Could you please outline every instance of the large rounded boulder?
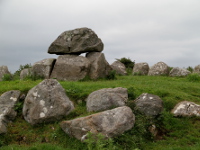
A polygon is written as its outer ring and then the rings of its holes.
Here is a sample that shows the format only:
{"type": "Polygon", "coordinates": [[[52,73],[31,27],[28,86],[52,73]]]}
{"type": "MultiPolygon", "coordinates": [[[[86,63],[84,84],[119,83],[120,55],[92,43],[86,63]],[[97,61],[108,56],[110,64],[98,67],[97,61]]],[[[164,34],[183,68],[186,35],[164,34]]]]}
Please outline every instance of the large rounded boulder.
{"type": "Polygon", "coordinates": [[[152,76],[163,75],[169,75],[169,70],[170,72],[169,67],[166,63],[162,62],[159,62],[155,64],[149,69],[149,71],[148,75],[152,76]]]}

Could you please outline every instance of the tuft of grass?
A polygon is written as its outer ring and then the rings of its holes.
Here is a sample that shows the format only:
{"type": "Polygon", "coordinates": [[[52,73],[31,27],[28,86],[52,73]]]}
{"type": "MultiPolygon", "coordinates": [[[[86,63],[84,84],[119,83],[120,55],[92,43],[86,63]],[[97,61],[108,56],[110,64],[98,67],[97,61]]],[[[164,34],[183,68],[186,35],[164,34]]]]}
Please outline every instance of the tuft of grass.
{"type": "Polygon", "coordinates": [[[200,82],[200,75],[196,73],[191,73],[193,74],[189,74],[187,77],[188,81],[195,82],[200,82]]]}

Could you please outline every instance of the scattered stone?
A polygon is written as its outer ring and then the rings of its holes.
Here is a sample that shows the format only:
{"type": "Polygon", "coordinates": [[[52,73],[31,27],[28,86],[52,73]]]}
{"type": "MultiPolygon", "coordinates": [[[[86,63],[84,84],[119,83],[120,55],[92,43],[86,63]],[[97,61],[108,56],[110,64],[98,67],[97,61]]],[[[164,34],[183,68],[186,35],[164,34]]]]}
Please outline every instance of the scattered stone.
{"type": "Polygon", "coordinates": [[[3,76],[6,74],[10,74],[9,70],[8,72],[8,67],[6,66],[0,66],[0,81],[2,81],[3,76]]]}
{"type": "Polygon", "coordinates": [[[90,61],[91,65],[89,73],[90,78],[93,79],[103,78],[107,76],[112,69],[109,64],[106,60],[104,54],[99,52],[90,52],[92,53],[88,53],[86,56],[86,58],[90,61]]]}
{"type": "Polygon", "coordinates": [[[60,120],[64,117],[68,115],[74,108],[73,104],[69,99],[66,94],[65,90],[56,79],[46,79],[34,87],[30,90],[29,91],[25,99],[23,109],[23,115],[26,121],[30,123],[31,125],[35,125],[41,123],[46,123],[60,120]]]}
{"type": "Polygon", "coordinates": [[[126,88],[116,87],[118,88],[107,88],[95,91],[90,94],[86,100],[87,111],[91,112],[94,111],[101,111],[110,109],[111,107],[115,107],[124,106],[128,99],[128,93],[126,88]]]}
{"type": "Polygon", "coordinates": [[[101,134],[108,138],[117,136],[124,133],[124,132],[133,128],[135,121],[135,116],[130,108],[126,106],[122,106],[124,107],[120,107],[113,109],[98,113],[88,116],[66,121],[61,122],[61,127],[65,133],[82,141],[84,141],[87,137],[88,132],[90,132],[94,134],[101,134]]]}
{"type": "Polygon", "coordinates": [[[32,68],[27,68],[23,69],[20,73],[20,79],[22,80],[26,78],[28,76],[30,76],[34,73],[32,73],[32,68]]]}
{"type": "Polygon", "coordinates": [[[79,54],[87,52],[101,52],[103,49],[103,44],[100,38],[99,39],[95,32],[88,28],[77,28],[77,29],[66,31],[61,34],[50,46],[48,50],[48,53],[52,54],[56,54],[60,55],[65,54],[79,54]]]}
{"type": "Polygon", "coordinates": [[[170,71],[169,76],[175,77],[176,76],[180,76],[178,77],[185,76],[186,76],[191,73],[191,72],[186,69],[178,68],[180,67],[176,67],[174,68],[170,71]]]}
{"type": "Polygon", "coordinates": [[[193,73],[197,73],[200,74],[200,65],[196,65],[198,66],[195,66],[193,73]]]}
{"type": "Polygon", "coordinates": [[[145,93],[143,93],[143,94],[139,96],[135,101],[134,99],[135,105],[135,109],[139,111],[149,117],[155,117],[157,116],[162,112],[163,108],[163,102],[160,98],[159,96],[151,94],[145,93]]]}
{"type": "Polygon", "coordinates": [[[134,66],[133,71],[133,75],[148,75],[149,70],[149,66],[148,63],[144,62],[140,63],[136,63],[134,66]]]}
{"type": "Polygon", "coordinates": [[[117,74],[122,75],[127,75],[127,73],[125,65],[119,61],[116,61],[111,64],[112,69],[116,71],[117,74]]]}
{"type": "Polygon", "coordinates": [[[49,59],[44,59],[35,63],[34,64],[32,68],[33,75],[41,77],[44,77],[45,79],[49,79],[51,73],[53,69],[54,65],[56,61],[56,59],[52,58],[47,58],[49,59]]]}
{"type": "Polygon", "coordinates": [[[152,76],[163,75],[169,75],[169,69],[168,65],[163,62],[159,62],[157,63],[150,68],[148,75],[152,76]]]}
{"type": "Polygon", "coordinates": [[[178,103],[171,112],[174,116],[189,116],[187,117],[192,116],[200,116],[200,105],[198,105],[193,102],[185,101],[181,101],[183,102],[178,103]]]}
{"type": "Polygon", "coordinates": [[[7,123],[8,123],[14,120],[17,115],[17,113],[14,109],[15,104],[19,101],[20,95],[21,92],[17,90],[11,90],[13,91],[9,91],[4,93],[0,96],[0,134],[8,132],[7,131],[7,123]]]}
{"type": "Polygon", "coordinates": [[[75,81],[80,80],[86,77],[88,74],[90,67],[90,63],[88,59],[82,56],[72,55],[61,55],[63,56],[59,56],[54,66],[54,68],[51,75],[51,78],[56,78],[58,80],[62,80],[75,81]]]}

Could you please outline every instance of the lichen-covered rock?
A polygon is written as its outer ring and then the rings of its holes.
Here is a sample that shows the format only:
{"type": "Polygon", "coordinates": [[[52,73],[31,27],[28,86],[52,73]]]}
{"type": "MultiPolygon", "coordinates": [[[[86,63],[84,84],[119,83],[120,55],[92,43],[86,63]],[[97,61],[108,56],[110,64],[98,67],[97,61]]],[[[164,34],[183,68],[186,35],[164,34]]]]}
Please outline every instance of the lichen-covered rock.
{"type": "Polygon", "coordinates": [[[174,68],[170,71],[169,76],[175,77],[176,76],[186,76],[191,73],[191,72],[186,69],[178,68],[180,67],[176,67],[174,68]]]}
{"type": "Polygon", "coordinates": [[[51,74],[51,78],[56,78],[58,80],[62,80],[75,81],[80,80],[86,77],[88,74],[90,67],[90,61],[86,58],[82,56],[72,55],[63,55],[58,57],[56,62],[54,66],[54,68],[51,74]]]}
{"type": "Polygon", "coordinates": [[[197,73],[200,74],[200,65],[198,65],[194,67],[194,69],[193,73],[197,73]]]}
{"type": "Polygon", "coordinates": [[[61,127],[65,133],[82,141],[86,139],[87,137],[88,132],[90,132],[94,134],[101,134],[108,138],[117,136],[132,128],[133,128],[135,121],[135,116],[130,108],[126,106],[122,106],[124,107],[120,107],[113,109],[98,113],[88,116],[66,121],[61,122],[61,127]]]}
{"type": "Polygon", "coordinates": [[[23,115],[26,121],[30,123],[31,125],[35,125],[40,123],[44,123],[58,121],[69,114],[74,108],[73,104],[67,96],[65,90],[56,79],[46,79],[34,87],[30,90],[29,91],[25,99],[23,109],[23,115]]]}
{"type": "Polygon", "coordinates": [[[106,77],[112,69],[109,64],[106,60],[104,54],[99,52],[90,52],[92,53],[88,53],[86,56],[86,58],[90,61],[91,65],[89,72],[89,75],[91,79],[95,79],[102,78],[106,77]]]}
{"type": "Polygon", "coordinates": [[[160,98],[159,96],[151,94],[145,93],[143,93],[143,94],[139,96],[136,100],[134,100],[135,105],[135,109],[139,111],[145,115],[149,117],[155,117],[157,116],[162,112],[163,108],[163,102],[160,98]]]}
{"type": "Polygon", "coordinates": [[[185,101],[183,101],[179,103],[173,108],[174,109],[170,112],[175,116],[189,116],[187,117],[192,116],[200,116],[200,105],[198,105],[193,102],[185,101]]]}
{"type": "Polygon", "coordinates": [[[15,104],[19,101],[20,95],[21,92],[17,90],[11,90],[13,91],[9,91],[4,93],[0,96],[0,134],[8,132],[7,131],[7,123],[9,123],[9,122],[14,120],[17,114],[17,113],[14,109],[15,104]]]}
{"type": "Polygon", "coordinates": [[[28,76],[30,76],[34,73],[32,73],[32,68],[27,68],[23,69],[20,73],[20,79],[22,80],[28,76]]]}
{"type": "Polygon", "coordinates": [[[150,67],[148,75],[152,76],[163,75],[169,75],[169,69],[168,65],[163,62],[159,62],[155,64],[151,67],[150,67]]]}
{"type": "Polygon", "coordinates": [[[107,88],[95,91],[90,94],[86,100],[87,111],[91,112],[92,111],[99,111],[108,110],[109,108],[114,107],[124,106],[128,99],[128,93],[126,88],[123,88],[119,87],[117,88],[107,88]]]}
{"type": "Polygon", "coordinates": [[[32,68],[33,75],[39,76],[41,77],[45,77],[43,78],[47,79],[49,78],[52,71],[55,63],[56,61],[56,59],[52,58],[47,58],[49,59],[44,59],[35,63],[34,64],[32,68]]]}
{"type": "Polygon", "coordinates": [[[117,74],[122,75],[127,75],[127,73],[125,65],[119,61],[116,61],[111,64],[112,69],[116,71],[117,74]]]}
{"type": "Polygon", "coordinates": [[[6,74],[10,74],[9,70],[8,72],[8,67],[6,66],[0,66],[0,81],[2,81],[3,76],[6,74]]]}
{"type": "Polygon", "coordinates": [[[50,46],[48,50],[48,53],[53,54],[79,54],[87,52],[101,52],[103,49],[103,44],[100,38],[99,39],[95,32],[88,28],[77,28],[77,29],[66,31],[64,32],[60,35],[58,37],[50,46]]]}
{"type": "Polygon", "coordinates": [[[149,71],[149,67],[148,63],[144,62],[140,63],[138,63],[134,64],[133,73],[133,75],[147,75],[149,71]]]}

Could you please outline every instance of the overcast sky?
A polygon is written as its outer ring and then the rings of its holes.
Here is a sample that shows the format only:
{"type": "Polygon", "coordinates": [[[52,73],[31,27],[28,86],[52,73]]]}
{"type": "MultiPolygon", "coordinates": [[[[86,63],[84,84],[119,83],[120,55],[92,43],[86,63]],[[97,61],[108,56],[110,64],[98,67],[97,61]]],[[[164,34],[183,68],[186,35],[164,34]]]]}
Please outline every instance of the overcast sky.
{"type": "Polygon", "coordinates": [[[55,0],[0,0],[0,66],[5,64],[12,73],[19,69],[19,65],[32,64],[46,58],[57,58],[57,55],[47,53],[48,48],[53,41],[64,31],[82,27],[87,27],[92,29],[104,43],[104,48],[103,52],[108,62],[110,63],[114,62],[116,58],[120,58],[124,57],[129,58],[137,63],[142,62],[146,62],[151,66],[157,62],[162,61],[172,67],[182,67],[195,66],[200,64],[200,0],[55,0]]]}

